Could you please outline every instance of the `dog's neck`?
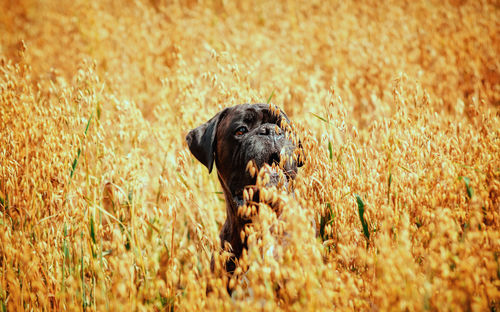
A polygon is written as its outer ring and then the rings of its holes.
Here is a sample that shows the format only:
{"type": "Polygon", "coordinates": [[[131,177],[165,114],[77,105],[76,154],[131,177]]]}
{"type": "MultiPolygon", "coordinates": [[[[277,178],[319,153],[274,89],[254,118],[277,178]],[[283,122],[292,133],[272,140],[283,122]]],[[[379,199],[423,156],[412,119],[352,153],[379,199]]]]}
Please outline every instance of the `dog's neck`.
{"type": "Polygon", "coordinates": [[[226,209],[227,217],[224,225],[220,234],[221,243],[221,247],[224,248],[225,246],[225,241],[231,244],[232,252],[238,259],[246,245],[246,240],[242,242],[240,232],[244,229],[244,225],[250,222],[250,220],[245,220],[238,216],[238,208],[244,204],[243,199],[240,199],[235,195],[231,193],[223,178],[222,179],[219,173],[218,174],[219,181],[222,187],[225,198],[226,204],[226,209]]]}
{"type": "Polygon", "coordinates": [[[223,190],[224,195],[225,197],[227,213],[227,217],[231,219],[231,220],[238,221],[236,220],[239,219],[238,215],[238,207],[244,204],[243,200],[238,198],[236,195],[232,194],[229,188],[226,184],[223,178],[221,177],[219,171],[218,173],[218,178],[223,190]]]}

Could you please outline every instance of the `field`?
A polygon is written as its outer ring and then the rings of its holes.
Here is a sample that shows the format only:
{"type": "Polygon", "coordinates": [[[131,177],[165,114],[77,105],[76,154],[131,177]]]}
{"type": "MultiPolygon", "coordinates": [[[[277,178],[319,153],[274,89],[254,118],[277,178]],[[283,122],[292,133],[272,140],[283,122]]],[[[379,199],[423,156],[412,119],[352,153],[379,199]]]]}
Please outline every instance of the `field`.
{"type": "Polygon", "coordinates": [[[0,311],[109,311],[278,311],[500,311],[500,9],[497,1],[275,1],[119,0],[85,1],[0,0],[0,311]],[[306,154],[306,164],[299,170],[293,196],[275,193],[284,204],[280,218],[263,204],[249,237],[250,247],[235,277],[227,278],[219,265],[227,253],[220,252],[219,231],[225,219],[225,205],[215,170],[210,174],[190,153],[184,139],[188,131],[208,120],[222,108],[237,104],[270,102],[282,108],[293,122],[306,154]],[[217,261],[214,273],[209,269],[212,253],[217,261]],[[226,290],[226,284],[236,287],[231,297],[226,290]]]}

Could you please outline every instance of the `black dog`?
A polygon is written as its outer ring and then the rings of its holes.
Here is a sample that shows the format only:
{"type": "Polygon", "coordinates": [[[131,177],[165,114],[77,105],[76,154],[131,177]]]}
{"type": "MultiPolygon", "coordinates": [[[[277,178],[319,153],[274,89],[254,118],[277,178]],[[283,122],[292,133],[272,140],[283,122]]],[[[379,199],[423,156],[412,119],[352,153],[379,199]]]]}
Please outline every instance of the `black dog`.
{"type": "MultiPolygon", "coordinates": [[[[215,161],[219,180],[225,196],[227,212],[227,218],[220,233],[221,245],[223,249],[226,243],[230,243],[234,257],[239,258],[246,245],[246,240],[242,240],[240,234],[246,224],[251,221],[238,215],[238,207],[245,203],[243,193],[244,187],[256,184],[256,178],[246,170],[248,162],[252,160],[259,169],[265,164],[280,163],[280,157],[284,156],[288,159],[293,159],[292,155],[296,147],[291,140],[286,137],[285,132],[280,127],[283,121],[290,123],[287,117],[281,110],[272,108],[267,104],[244,104],[224,109],[218,113],[206,123],[190,131],[186,138],[190,151],[211,173],[215,161]]],[[[282,162],[282,168],[287,179],[294,179],[297,171],[297,167],[302,165],[301,161],[291,161],[282,162]]],[[[226,271],[232,273],[235,268],[234,258],[226,263],[226,271]]]]}

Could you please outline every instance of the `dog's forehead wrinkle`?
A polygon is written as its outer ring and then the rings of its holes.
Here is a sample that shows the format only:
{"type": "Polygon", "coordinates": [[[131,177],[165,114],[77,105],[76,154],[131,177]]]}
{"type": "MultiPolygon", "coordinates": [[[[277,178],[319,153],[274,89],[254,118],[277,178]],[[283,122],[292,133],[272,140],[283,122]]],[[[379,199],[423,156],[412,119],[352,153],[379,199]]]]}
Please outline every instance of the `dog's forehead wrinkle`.
{"type": "Polygon", "coordinates": [[[257,113],[254,111],[246,111],[243,117],[243,121],[249,123],[253,123],[257,118],[257,113]]]}
{"type": "Polygon", "coordinates": [[[241,122],[249,124],[255,123],[254,122],[259,119],[259,115],[256,109],[252,107],[245,107],[247,108],[239,109],[235,110],[233,116],[232,115],[233,121],[233,123],[238,121],[241,122]]]}
{"type": "MultiPolygon", "coordinates": [[[[279,125],[280,121],[283,117],[282,112],[278,115],[272,112],[267,104],[244,104],[233,107],[227,116],[226,120],[231,120],[230,125],[235,126],[240,123],[253,127],[266,123],[276,124],[279,125]]],[[[226,130],[228,125],[226,124],[226,130]]]]}

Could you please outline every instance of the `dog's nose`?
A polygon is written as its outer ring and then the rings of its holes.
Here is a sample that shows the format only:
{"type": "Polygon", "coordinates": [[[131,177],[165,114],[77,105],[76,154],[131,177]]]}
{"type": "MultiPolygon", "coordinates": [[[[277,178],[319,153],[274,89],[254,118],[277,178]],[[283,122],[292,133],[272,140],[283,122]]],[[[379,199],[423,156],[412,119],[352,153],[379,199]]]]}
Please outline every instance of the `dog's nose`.
{"type": "Polygon", "coordinates": [[[267,123],[260,126],[258,134],[261,135],[274,135],[278,136],[281,135],[281,129],[276,125],[267,123]]]}

